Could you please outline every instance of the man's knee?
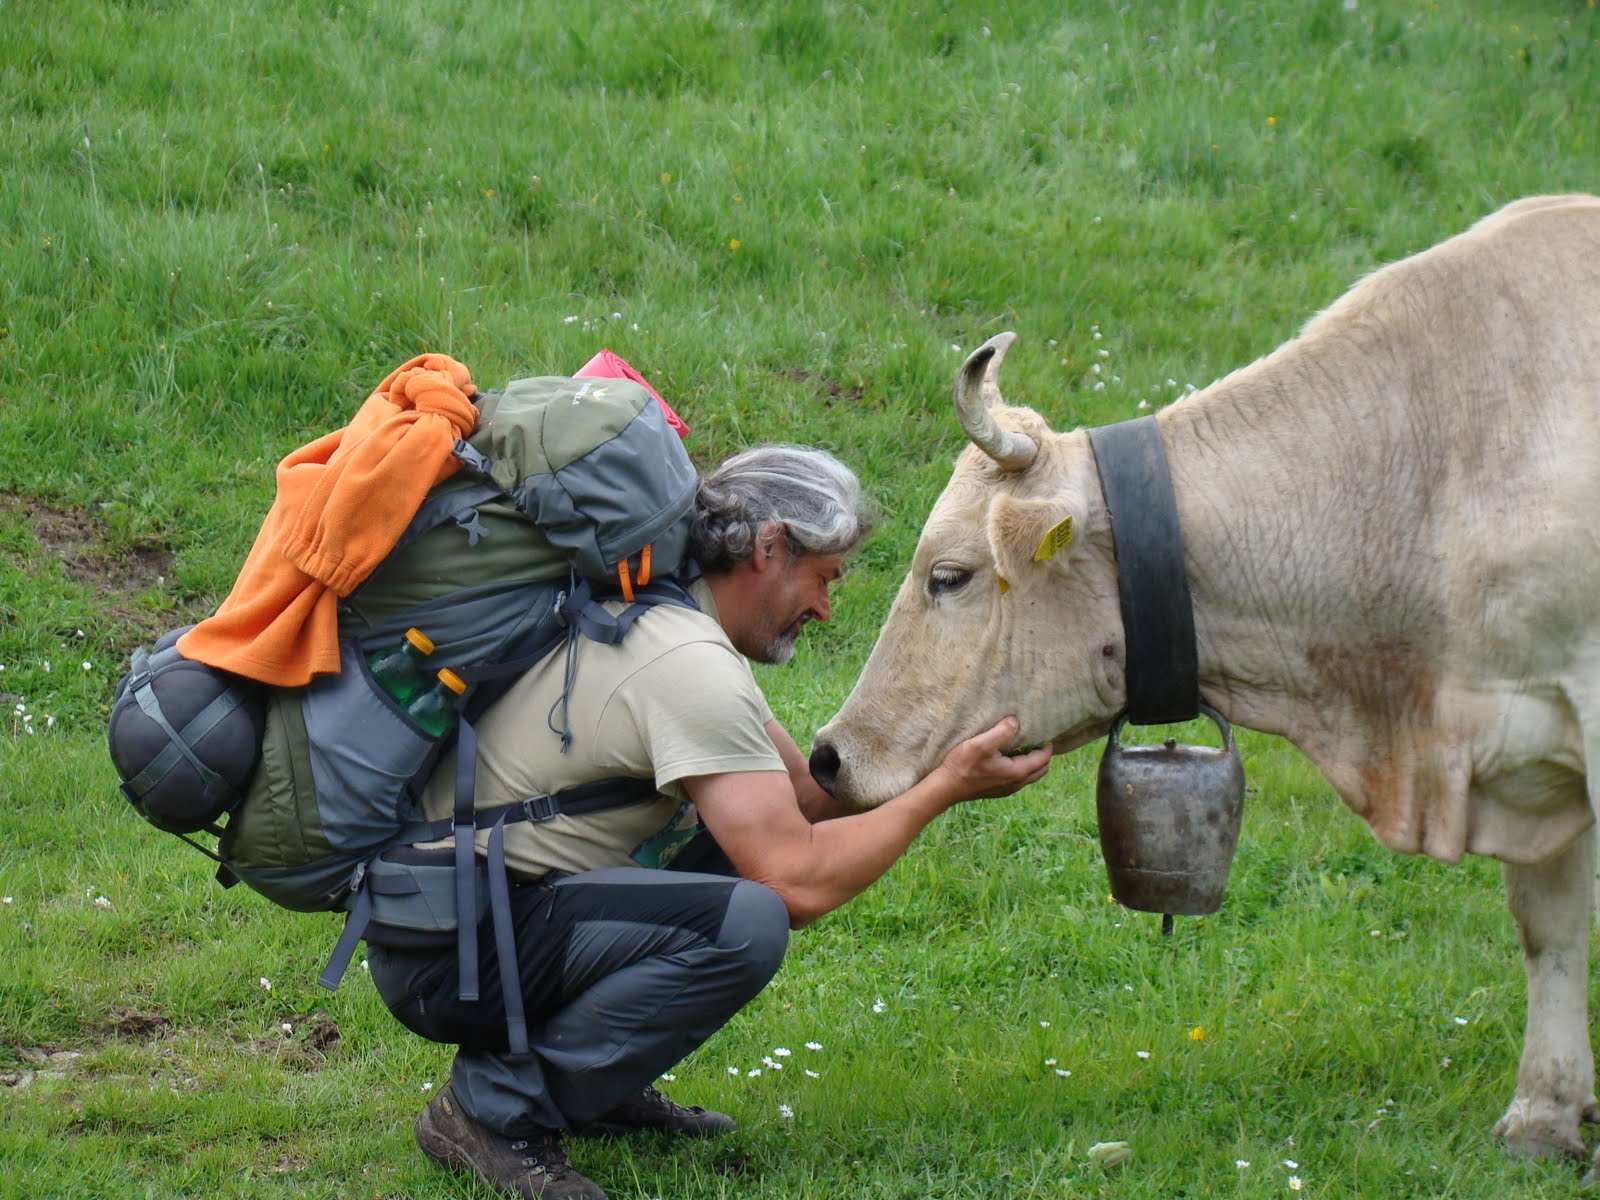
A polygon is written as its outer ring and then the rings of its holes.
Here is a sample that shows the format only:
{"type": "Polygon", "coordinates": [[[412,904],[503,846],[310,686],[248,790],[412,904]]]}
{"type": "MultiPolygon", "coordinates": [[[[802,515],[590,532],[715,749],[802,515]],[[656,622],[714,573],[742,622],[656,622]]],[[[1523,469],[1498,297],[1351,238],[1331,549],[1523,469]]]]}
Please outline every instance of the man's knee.
{"type": "Polygon", "coordinates": [[[789,933],[789,915],[785,904],[775,891],[754,881],[740,880],[731,891],[724,918],[717,939],[719,945],[729,948],[740,947],[744,952],[742,956],[759,991],[775,973],[787,948],[789,933]]]}

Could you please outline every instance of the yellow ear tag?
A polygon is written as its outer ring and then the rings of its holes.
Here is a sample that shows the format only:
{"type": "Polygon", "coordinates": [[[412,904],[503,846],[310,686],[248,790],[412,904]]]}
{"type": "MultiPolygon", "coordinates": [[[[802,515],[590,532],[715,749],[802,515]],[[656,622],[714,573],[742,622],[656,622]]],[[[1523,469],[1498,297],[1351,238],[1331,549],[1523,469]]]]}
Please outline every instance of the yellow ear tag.
{"type": "Polygon", "coordinates": [[[1046,532],[1033,555],[1033,562],[1042,562],[1052,557],[1071,543],[1073,536],[1073,517],[1068,515],[1046,532]]]}
{"type": "Polygon", "coordinates": [[[1000,594],[1004,595],[1009,592],[1010,588],[1009,582],[1002,576],[997,575],[998,585],[1000,594]]]}

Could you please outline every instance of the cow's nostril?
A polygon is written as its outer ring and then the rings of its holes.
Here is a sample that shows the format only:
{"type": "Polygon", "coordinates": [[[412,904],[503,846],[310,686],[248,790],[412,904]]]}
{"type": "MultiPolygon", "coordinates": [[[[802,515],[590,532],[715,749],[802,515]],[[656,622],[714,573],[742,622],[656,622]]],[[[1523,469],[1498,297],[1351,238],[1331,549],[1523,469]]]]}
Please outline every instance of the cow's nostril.
{"type": "Polygon", "coordinates": [[[809,769],[814,780],[825,790],[831,794],[836,783],[841,763],[838,752],[831,744],[824,742],[815,746],[809,760],[809,769]]]}

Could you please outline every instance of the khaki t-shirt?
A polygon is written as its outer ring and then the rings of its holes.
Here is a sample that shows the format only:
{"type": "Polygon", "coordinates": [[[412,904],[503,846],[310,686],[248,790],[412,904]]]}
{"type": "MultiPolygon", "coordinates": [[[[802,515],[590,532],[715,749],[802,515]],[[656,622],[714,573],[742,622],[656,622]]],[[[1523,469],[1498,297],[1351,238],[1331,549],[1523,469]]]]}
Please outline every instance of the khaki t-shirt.
{"type": "MultiPolygon", "coordinates": [[[[694,809],[679,781],[687,777],[745,771],[786,770],[764,726],[772,715],[746,660],[734,648],[718,623],[710,589],[699,579],[688,587],[701,612],[661,604],[640,615],[620,645],[608,645],[578,638],[575,678],[566,703],[572,738],[567,753],[561,753],[559,704],[566,665],[565,646],[529,670],[476,723],[479,738],[475,806],[490,808],[604,778],[654,779],[656,799],[580,815],[506,825],[504,846],[507,865],[517,875],[536,878],[554,870],[572,872],[624,865],[663,866],[698,824],[694,809]]],[[[443,760],[425,792],[424,806],[429,819],[447,818],[453,810],[455,756],[443,760]]],[[[488,831],[477,834],[478,852],[486,852],[488,831]]]]}

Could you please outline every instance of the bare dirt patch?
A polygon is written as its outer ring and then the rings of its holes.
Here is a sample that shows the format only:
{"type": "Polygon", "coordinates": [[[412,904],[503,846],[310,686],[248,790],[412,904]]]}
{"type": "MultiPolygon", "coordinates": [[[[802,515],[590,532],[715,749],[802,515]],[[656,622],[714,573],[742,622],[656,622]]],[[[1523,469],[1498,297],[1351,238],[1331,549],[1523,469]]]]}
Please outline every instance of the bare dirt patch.
{"type": "MultiPolygon", "coordinates": [[[[46,505],[15,494],[0,493],[0,520],[19,523],[28,528],[43,551],[58,562],[65,576],[86,588],[94,596],[97,608],[118,623],[141,629],[152,619],[147,607],[135,604],[135,600],[172,573],[174,557],[171,547],[156,542],[115,548],[107,531],[89,513],[46,505]]],[[[23,563],[24,570],[36,570],[36,564],[23,563]]]]}

